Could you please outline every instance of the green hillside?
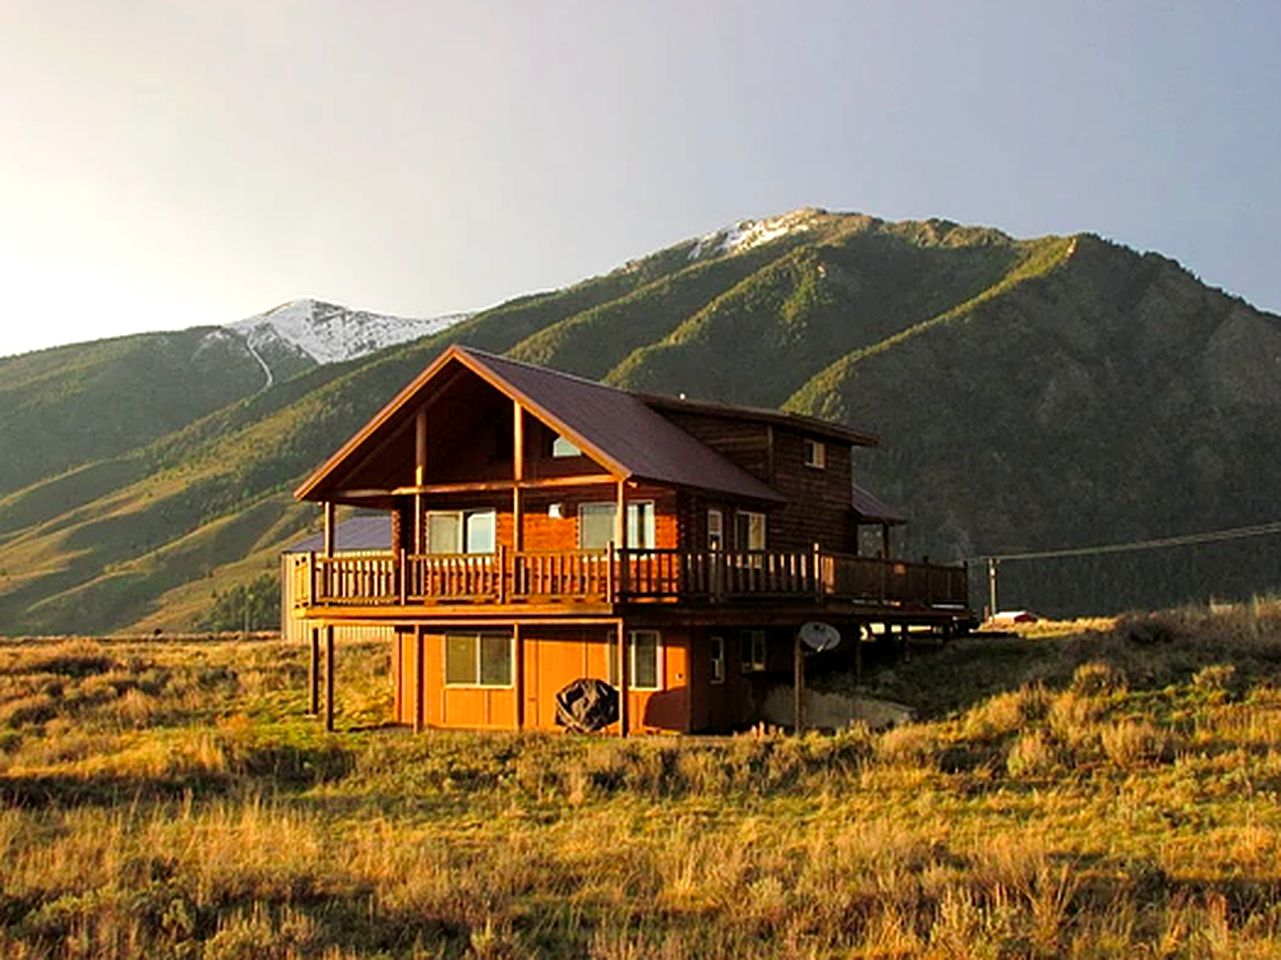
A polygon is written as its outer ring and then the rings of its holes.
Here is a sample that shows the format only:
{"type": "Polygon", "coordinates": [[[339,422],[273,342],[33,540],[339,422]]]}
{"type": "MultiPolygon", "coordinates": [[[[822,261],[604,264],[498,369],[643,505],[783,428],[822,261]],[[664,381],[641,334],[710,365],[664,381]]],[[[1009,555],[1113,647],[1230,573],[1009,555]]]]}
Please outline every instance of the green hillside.
{"type": "MultiPolygon", "coordinates": [[[[264,372],[239,338],[219,328],[194,328],[177,332],[142,334],[56,348],[0,359],[0,450],[0,495],[82,464],[129,451],[258,390],[264,383],[264,372]]],[[[296,372],[303,364],[296,358],[273,358],[273,365],[296,372]]]]}
{"type": "MultiPolygon", "coordinates": [[[[33,469],[36,481],[0,497],[0,634],[185,626],[198,618],[214,593],[273,570],[279,548],[316,522],[315,507],[291,502],[291,488],[450,342],[460,341],[634,388],[790,408],[852,422],[883,434],[885,449],[860,454],[860,477],[911,515],[906,551],[944,561],[982,553],[1144,537],[1275,519],[1276,450],[1281,449],[1281,320],[1205,286],[1171,260],[1132,252],[1089,235],[1017,240],[994,230],[933,221],[897,223],[808,209],[746,243],[732,233],[681,243],[569,288],[518,298],[419,342],[339,365],[312,368],[258,393],[249,370],[228,396],[164,419],[150,406],[79,459],[33,469]]],[[[1281,586],[1253,543],[1231,551],[1008,571],[1010,595],[1059,613],[1174,602],[1215,590],[1236,594],[1281,586]]],[[[129,373],[105,360],[99,375],[126,381],[129,373]]]]}

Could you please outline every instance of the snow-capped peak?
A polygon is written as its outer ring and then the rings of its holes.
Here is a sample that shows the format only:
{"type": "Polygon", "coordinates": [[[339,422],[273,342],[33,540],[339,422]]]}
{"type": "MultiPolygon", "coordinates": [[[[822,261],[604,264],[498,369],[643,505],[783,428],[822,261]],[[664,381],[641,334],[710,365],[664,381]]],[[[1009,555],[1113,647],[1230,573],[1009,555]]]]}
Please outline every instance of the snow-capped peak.
{"type": "Polygon", "coordinates": [[[414,340],[435,333],[470,317],[472,313],[458,313],[423,319],[415,319],[370,313],[307,298],[288,302],[263,313],[228,325],[229,329],[243,336],[251,349],[282,346],[305,354],[320,364],[339,362],[365,355],[386,347],[414,340]]]}
{"type": "Polygon", "coordinates": [[[812,208],[803,208],[761,220],[743,220],[700,237],[691,249],[688,258],[694,260],[704,257],[742,252],[772,241],[789,233],[810,229],[813,219],[822,212],[812,208]]]}

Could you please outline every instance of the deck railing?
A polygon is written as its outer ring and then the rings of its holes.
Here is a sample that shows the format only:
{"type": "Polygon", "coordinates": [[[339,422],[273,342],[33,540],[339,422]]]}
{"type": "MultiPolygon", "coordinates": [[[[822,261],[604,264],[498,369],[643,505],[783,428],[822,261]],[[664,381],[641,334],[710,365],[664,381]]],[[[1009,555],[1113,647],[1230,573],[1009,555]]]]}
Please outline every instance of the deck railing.
{"type": "Polygon", "coordinates": [[[719,551],[672,549],[616,549],[603,550],[512,551],[502,548],[491,554],[363,554],[359,556],[300,554],[293,567],[292,595],[296,606],[372,606],[580,601],[585,602],[680,602],[709,603],[792,598],[924,607],[967,606],[966,572],[963,566],[942,566],[818,551],[719,551]]]}

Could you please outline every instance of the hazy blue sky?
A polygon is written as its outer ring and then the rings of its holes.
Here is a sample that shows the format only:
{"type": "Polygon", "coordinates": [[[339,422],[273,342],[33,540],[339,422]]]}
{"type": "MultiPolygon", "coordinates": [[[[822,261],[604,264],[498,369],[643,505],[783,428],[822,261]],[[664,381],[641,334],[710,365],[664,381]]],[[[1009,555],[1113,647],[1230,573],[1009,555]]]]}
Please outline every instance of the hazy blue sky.
{"type": "Polygon", "coordinates": [[[898,218],[941,216],[1027,235],[1088,230],[1176,257],[1204,279],[1274,311],[1281,307],[1281,3],[1178,2],[1016,3],[429,2],[0,0],[0,354],[131,331],[233,321],[294,297],[315,296],[374,310],[420,316],[488,305],[515,294],[561,285],[724,223],[810,205],[898,218]]]}

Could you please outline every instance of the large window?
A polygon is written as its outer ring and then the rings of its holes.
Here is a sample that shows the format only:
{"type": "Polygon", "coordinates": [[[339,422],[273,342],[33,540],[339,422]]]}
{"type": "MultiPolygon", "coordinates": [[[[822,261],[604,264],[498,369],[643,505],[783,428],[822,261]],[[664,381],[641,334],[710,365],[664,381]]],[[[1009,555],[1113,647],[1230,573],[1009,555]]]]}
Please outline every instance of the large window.
{"type": "MultiPolygon", "coordinates": [[[[635,690],[653,690],[662,689],[662,648],[660,631],[652,630],[629,631],[628,638],[628,688],[635,690]]],[[[608,648],[608,664],[607,677],[610,684],[619,685],[618,671],[617,642],[611,641],[608,648]]]]}
{"type": "Polygon", "coordinates": [[[465,511],[430,511],[427,515],[427,552],[434,554],[485,554],[494,552],[496,545],[496,511],[489,509],[465,511]]]}
{"type": "Polygon", "coordinates": [[[452,634],[445,637],[445,682],[451,686],[466,686],[511,687],[513,674],[512,651],[512,636],[500,634],[452,634]]]}
{"type": "Polygon", "coordinates": [[[707,513],[708,541],[707,545],[709,550],[722,550],[724,546],[723,515],[722,510],[715,508],[710,508],[707,513]]]}
{"type": "MultiPolygon", "coordinates": [[[[581,549],[602,549],[615,539],[616,504],[611,502],[581,503],[579,510],[579,544],[581,549]]],[[[627,539],[629,548],[653,549],[656,544],[654,503],[650,501],[635,501],[627,504],[627,539]]]]}

